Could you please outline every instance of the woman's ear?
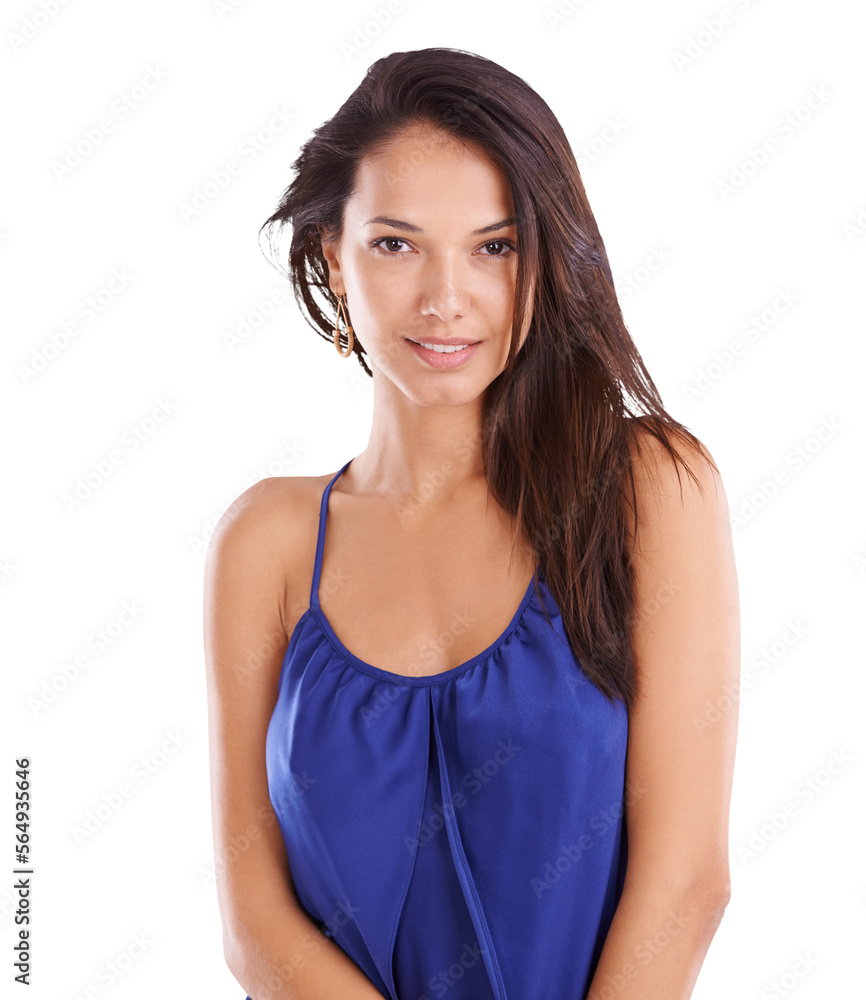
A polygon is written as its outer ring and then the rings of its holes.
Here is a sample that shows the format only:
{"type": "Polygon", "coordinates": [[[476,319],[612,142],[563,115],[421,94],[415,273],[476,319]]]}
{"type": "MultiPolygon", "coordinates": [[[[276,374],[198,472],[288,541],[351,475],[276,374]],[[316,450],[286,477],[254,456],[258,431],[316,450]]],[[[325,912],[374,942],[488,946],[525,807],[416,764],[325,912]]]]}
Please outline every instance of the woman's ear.
{"type": "Polygon", "coordinates": [[[341,275],[341,269],[339,259],[339,240],[330,239],[327,233],[321,224],[317,224],[317,230],[320,238],[322,253],[328,265],[328,277],[331,290],[337,295],[342,294],[336,286],[340,283],[341,275]]]}

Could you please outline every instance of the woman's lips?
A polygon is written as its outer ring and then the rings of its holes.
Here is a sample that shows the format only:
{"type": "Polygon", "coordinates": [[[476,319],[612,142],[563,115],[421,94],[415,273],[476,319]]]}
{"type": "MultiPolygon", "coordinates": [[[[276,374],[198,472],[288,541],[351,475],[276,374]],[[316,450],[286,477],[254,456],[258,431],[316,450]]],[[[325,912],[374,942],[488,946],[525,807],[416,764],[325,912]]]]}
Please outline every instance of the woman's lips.
{"type": "Polygon", "coordinates": [[[420,344],[407,338],[406,342],[417,356],[431,367],[442,370],[448,370],[459,367],[467,363],[481,345],[482,341],[470,344],[461,350],[450,352],[438,352],[424,347],[420,344]]]}

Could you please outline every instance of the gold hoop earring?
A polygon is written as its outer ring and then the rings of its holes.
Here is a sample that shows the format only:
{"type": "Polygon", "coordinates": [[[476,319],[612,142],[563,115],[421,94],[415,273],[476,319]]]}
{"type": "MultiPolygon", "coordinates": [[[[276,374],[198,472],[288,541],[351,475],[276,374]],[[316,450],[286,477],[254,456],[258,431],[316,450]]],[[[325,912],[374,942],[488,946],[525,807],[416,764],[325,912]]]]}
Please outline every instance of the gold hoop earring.
{"type": "Polygon", "coordinates": [[[353,353],[354,339],[353,329],[348,320],[343,301],[343,295],[339,295],[338,300],[337,325],[333,330],[334,342],[336,348],[341,357],[347,357],[353,353]],[[346,327],[347,348],[345,352],[340,348],[340,319],[341,313],[346,327]]]}

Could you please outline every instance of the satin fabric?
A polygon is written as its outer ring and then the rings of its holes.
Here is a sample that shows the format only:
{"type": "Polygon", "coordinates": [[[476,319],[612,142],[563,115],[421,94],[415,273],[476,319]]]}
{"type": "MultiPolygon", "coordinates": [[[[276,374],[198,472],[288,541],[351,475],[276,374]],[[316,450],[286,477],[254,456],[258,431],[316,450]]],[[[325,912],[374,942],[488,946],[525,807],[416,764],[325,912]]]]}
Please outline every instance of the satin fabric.
{"type": "Polygon", "coordinates": [[[622,701],[610,702],[586,677],[568,645],[561,616],[539,568],[506,630],[486,649],[459,667],[432,676],[400,675],[364,662],[344,647],[319,606],[319,592],[329,493],[351,460],[330,480],[322,495],[310,605],[293,630],[279,677],[277,701],[267,731],[266,760],[270,797],[280,825],[297,895],[310,918],[334,940],[389,1000],[584,1000],[623,886],[628,853],[624,809],[627,712],[622,701]]]}

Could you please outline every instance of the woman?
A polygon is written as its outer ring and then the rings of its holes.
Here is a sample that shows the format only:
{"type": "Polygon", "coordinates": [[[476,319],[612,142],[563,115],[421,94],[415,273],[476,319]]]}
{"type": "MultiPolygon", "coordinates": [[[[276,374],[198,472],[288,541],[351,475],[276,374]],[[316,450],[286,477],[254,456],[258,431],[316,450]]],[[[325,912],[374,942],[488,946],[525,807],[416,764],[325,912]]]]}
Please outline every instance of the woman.
{"type": "Polygon", "coordinates": [[[735,712],[706,713],[739,679],[738,594],[725,494],[713,459],[699,440],[667,414],[621,317],[605,252],[567,139],[547,104],[522,80],[488,59],[435,47],[379,59],[342,108],[304,146],[278,208],[263,227],[272,239],[291,223],[290,279],[312,326],[373,377],[375,406],[369,445],[334,474],[267,479],[246,492],[222,519],[208,552],[205,619],[211,734],[213,814],[226,961],[251,998],[468,998],[472,1000],[688,998],[729,896],[727,829],[737,721],[735,712]]]}

